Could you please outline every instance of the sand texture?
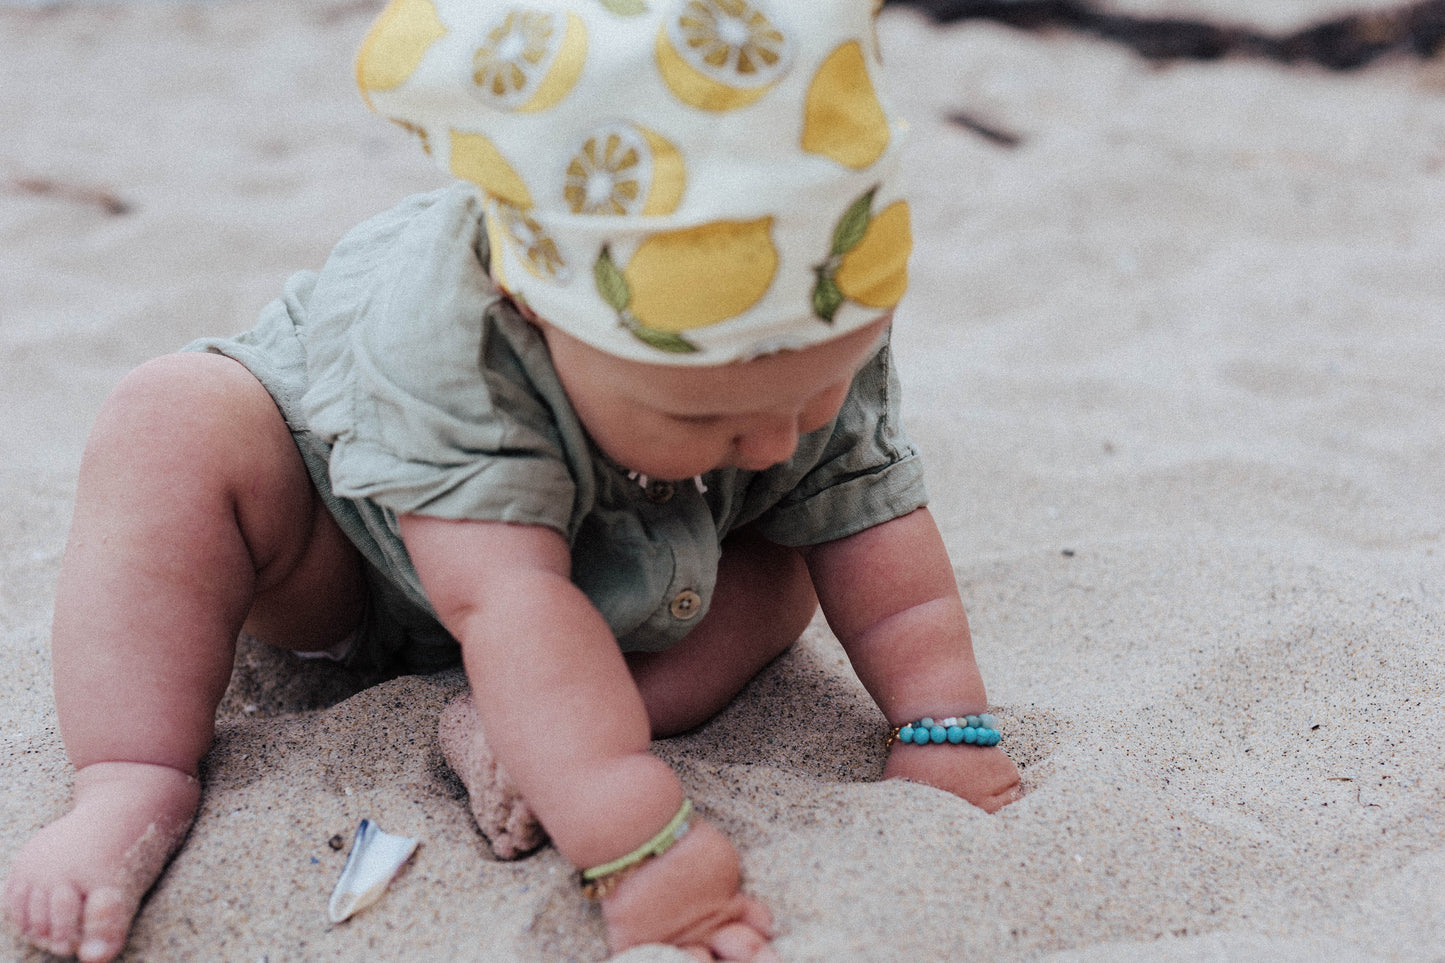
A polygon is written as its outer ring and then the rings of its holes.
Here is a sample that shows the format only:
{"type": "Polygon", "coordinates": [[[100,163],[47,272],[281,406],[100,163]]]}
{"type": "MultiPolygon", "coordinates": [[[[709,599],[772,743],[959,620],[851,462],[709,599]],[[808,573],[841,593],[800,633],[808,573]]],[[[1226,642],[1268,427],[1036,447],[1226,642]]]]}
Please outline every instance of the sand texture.
{"type": "MultiPolygon", "coordinates": [[[[912,433],[927,455],[933,504],[954,560],[992,697],[1028,795],[994,818],[927,787],[880,783],[883,724],[822,624],[706,729],[655,747],[743,854],[748,887],[778,913],[780,954],[790,960],[1445,960],[1445,65],[1404,57],[1349,74],[1248,60],[1152,65],[1120,46],[1058,30],[1033,33],[973,20],[941,28],[908,9],[889,9],[881,28],[895,93],[914,125],[909,164],[916,194],[913,284],[895,333],[912,433]],[[948,121],[961,113],[1014,146],[948,121]]],[[[196,336],[242,330],[294,269],[316,266],[352,224],[441,179],[407,136],[367,112],[351,87],[350,56],[380,3],[240,1],[0,10],[0,740],[0,864],[66,805],[71,780],[49,693],[49,615],[84,435],[108,389],[129,369],[196,336]]],[[[492,861],[436,744],[436,719],[461,675],[400,678],[369,689],[343,671],[244,646],[205,770],[207,789],[190,841],[145,904],[126,959],[147,961],[600,960],[603,928],[553,849],[512,864],[492,861]],[[360,818],[424,842],[382,902],[341,926],[327,923],[325,906],[360,818]]],[[[1323,0],[1128,0],[1128,11],[1245,20],[1276,30],[1362,6],[1323,0]]],[[[45,956],[0,936],[0,957],[37,962],[45,956]]],[[[683,960],[667,948],[627,953],[633,963],[683,960]]]]}

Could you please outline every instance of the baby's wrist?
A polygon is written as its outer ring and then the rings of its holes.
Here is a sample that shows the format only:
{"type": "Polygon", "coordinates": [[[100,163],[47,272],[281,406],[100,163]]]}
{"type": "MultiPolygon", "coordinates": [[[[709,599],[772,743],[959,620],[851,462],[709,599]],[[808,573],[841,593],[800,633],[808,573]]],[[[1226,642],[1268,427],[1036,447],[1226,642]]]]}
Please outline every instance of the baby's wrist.
{"type": "Polygon", "coordinates": [[[741,886],[741,861],[736,849],[716,828],[695,812],[690,817],[689,830],[661,855],[643,861],[619,880],[601,900],[603,905],[620,905],[628,899],[651,899],[659,889],[671,889],[681,885],[680,877],[719,878],[724,888],[735,890],[741,886]]]}
{"type": "Polygon", "coordinates": [[[714,826],[697,817],[688,833],[663,855],[645,862],[599,903],[608,931],[608,944],[614,953],[634,945],[657,942],[683,946],[701,942],[706,935],[717,928],[720,914],[735,906],[742,888],[741,861],[736,849],[714,826]]]}
{"type": "Polygon", "coordinates": [[[554,800],[550,806],[529,799],[557,849],[580,871],[604,865],[625,856],[652,838],[677,814],[684,795],[679,780],[665,762],[645,752],[573,772],[571,778],[548,788],[554,800]]]}
{"type": "Polygon", "coordinates": [[[932,745],[978,746],[985,747],[998,745],[1003,738],[996,719],[991,713],[980,713],[937,718],[926,716],[893,726],[887,734],[885,746],[891,750],[898,745],[914,745],[925,747],[932,745]]]}
{"type": "Polygon", "coordinates": [[[692,801],[685,797],[676,814],[658,833],[629,853],[603,864],[582,870],[579,875],[580,887],[585,898],[600,900],[609,896],[624,880],[673,848],[690,831],[693,809],[692,801]]]}

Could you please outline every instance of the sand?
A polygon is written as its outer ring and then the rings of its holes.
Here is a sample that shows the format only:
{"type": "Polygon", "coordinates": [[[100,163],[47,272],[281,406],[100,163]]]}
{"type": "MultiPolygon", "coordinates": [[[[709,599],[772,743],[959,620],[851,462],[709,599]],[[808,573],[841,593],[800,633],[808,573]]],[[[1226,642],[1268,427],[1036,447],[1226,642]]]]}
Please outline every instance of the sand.
{"type": "MultiPolygon", "coordinates": [[[[880,783],[882,722],[821,623],[706,729],[655,747],[743,852],[748,887],[777,911],[785,960],[1445,960],[1445,134],[1445,66],[1404,60],[1345,75],[1245,61],[1154,66],[1107,42],[968,21],[942,30],[906,10],[888,10],[881,28],[895,89],[912,121],[917,243],[911,291],[896,328],[912,432],[929,457],[930,485],[1010,752],[1023,768],[1027,797],[993,818],[927,787],[880,783]],[[946,121],[957,112],[1019,136],[1008,149],[946,121]]],[[[293,269],[316,266],[348,226],[441,179],[406,137],[366,112],[350,87],[349,57],[379,3],[253,1],[0,10],[0,505],[0,727],[7,775],[0,790],[0,863],[66,805],[70,777],[50,697],[47,626],[85,431],[107,391],[130,367],[199,335],[241,330],[293,269]]],[[[601,925],[552,849],[512,864],[491,861],[436,746],[435,718],[464,681],[455,673],[363,685],[344,672],[245,647],[205,770],[208,789],[190,841],[144,905],[127,960],[596,960],[605,956],[601,925]],[[346,924],[328,924],[325,904],[361,817],[424,842],[384,900],[346,924]]],[[[1127,10],[1218,17],[1284,30],[1360,3],[1128,0],[1127,10]]],[[[673,950],[642,948],[629,961],[681,961],[673,950]]],[[[42,959],[4,936],[0,956],[42,959]]]]}

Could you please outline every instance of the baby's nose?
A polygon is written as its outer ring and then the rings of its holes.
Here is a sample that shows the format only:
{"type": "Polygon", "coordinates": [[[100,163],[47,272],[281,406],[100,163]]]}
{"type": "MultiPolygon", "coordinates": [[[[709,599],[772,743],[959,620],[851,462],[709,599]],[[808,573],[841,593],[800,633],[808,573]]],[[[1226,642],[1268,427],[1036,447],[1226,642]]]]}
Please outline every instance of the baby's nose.
{"type": "Polygon", "coordinates": [[[787,460],[796,451],[799,435],[797,419],[779,416],[752,426],[734,439],[733,446],[737,456],[737,467],[753,471],[760,471],[787,460]]]}

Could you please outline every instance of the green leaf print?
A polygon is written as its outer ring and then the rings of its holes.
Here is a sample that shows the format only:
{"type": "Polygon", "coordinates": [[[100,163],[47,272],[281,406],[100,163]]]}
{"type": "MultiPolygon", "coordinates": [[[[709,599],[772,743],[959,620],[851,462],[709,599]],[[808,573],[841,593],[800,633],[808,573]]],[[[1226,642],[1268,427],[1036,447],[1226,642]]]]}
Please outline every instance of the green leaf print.
{"type": "Polygon", "coordinates": [[[630,289],[627,281],[611,257],[609,248],[604,246],[594,266],[594,278],[599,293],[607,304],[620,313],[626,310],[631,300],[630,289]]]}
{"type": "Polygon", "coordinates": [[[845,300],[845,296],[829,274],[819,271],[818,278],[813,291],[812,300],[814,313],[824,321],[833,322],[836,313],[845,300]]]}
{"type": "Polygon", "coordinates": [[[697,347],[679,335],[650,328],[637,324],[633,324],[628,327],[638,339],[651,346],[666,352],[678,354],[693,353],[699,351],[697,347]]]}
{"type": "Polygon", "coordinates": [[[647,12],[647,6],[644,0],[601,0],[603,7],[611,12],[620,16],[633,16],[647,12]]]}
{"type": "Polygon", "coordinates": [[[871,221],[871,206],[877,187],[874,187],[856,200],[846,211],[835,229],[831,253],[835,257],[843,255],[854,248],[863,238],[871,221]]]}

